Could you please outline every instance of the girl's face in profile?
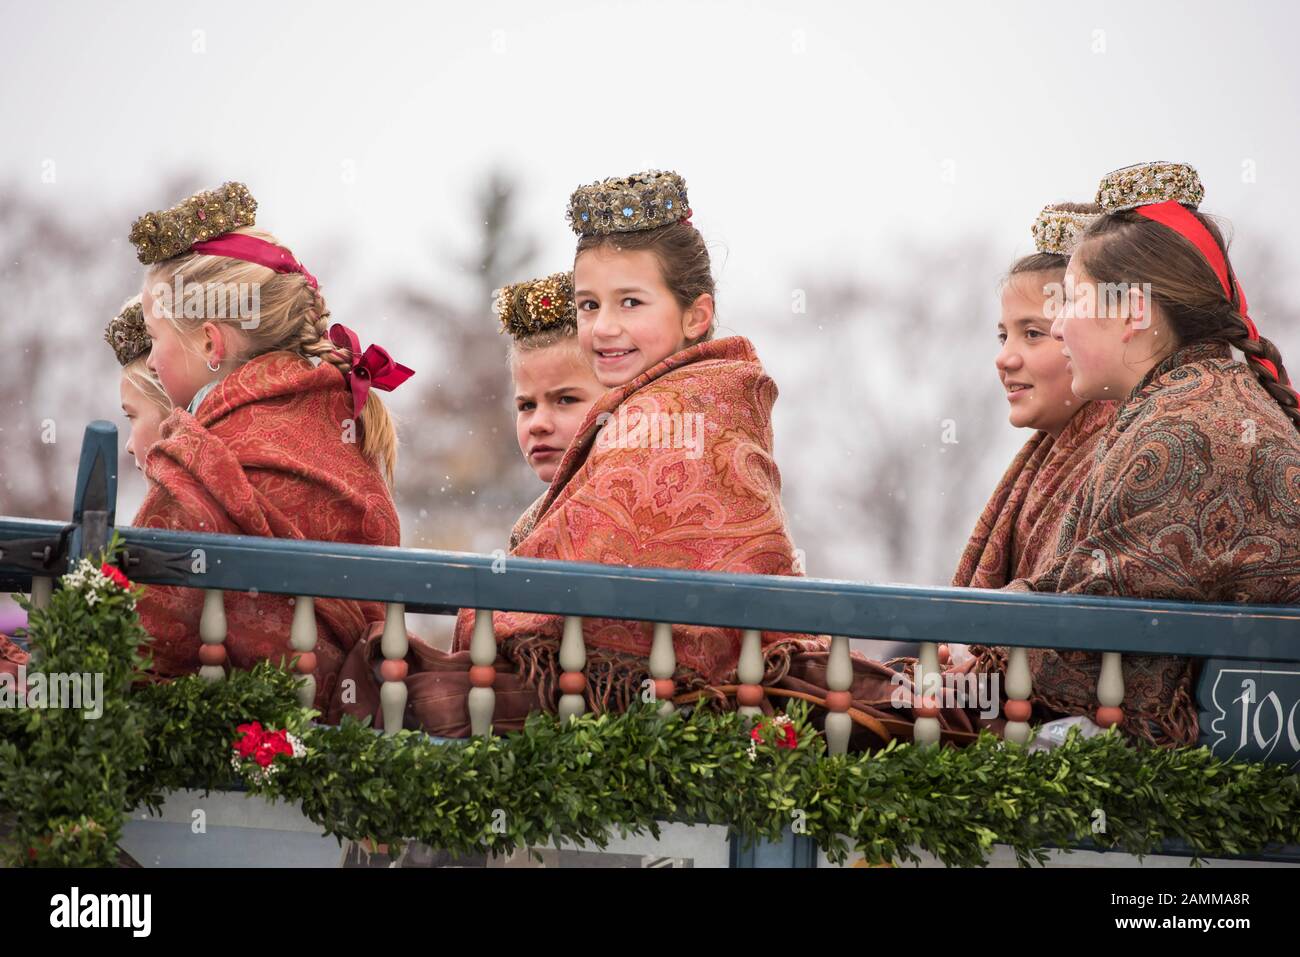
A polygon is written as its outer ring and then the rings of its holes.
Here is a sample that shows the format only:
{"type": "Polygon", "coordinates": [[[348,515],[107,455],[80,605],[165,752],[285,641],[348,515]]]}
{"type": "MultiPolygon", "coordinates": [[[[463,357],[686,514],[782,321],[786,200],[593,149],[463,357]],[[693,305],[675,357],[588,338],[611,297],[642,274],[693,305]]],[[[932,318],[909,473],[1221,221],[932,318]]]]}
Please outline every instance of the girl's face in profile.
{"type": "Polygon", "coordinates": [[[123,372],[120,383],[121,406],[128,421],[129,432],[125,450],[132,455],[137,469],[143,472],[145,457],[150,447],[158,441],[161,423],[170,412],[156,401],[145,395],[127,375],[123,372]]]}
{"type": "Polygon", "coordinates": [[[1068,363],[1060,342],[1053,339],[1051,332],[1054,317],[1049,314],[1053,300],[1043,289],[1047,284],[1060,281],[1060,273],[1042,272],[1013,274],[1005,284],[1002,294],[998,338],[1002,346],[994,361],[1010,406],[1009,419],[1014,427],[1042,430],[1054,437],[1060,434],[1083,402],[1073,393],[1068,363]]]}
{"type": "Polygon", "coordinates": [[[705,334],[712,321],[713,303],[712,296],[702,294],[688,310],[681,307],[666,284],[658,258],[650,250],[625,250],[604,246],[582,252],[575,261],[574,278],[579,343],[601,385],[607,388],[624,385],[705,334]]]}
{"type": "Polygon", "coordinates": [[[1141,293],[1125,294],[1113,302],[1100,293],[1098,283],[1086,270],[1077,253],[1071,259],[1065,278],[1065,301],[1061,314],[1053,325],[1053,336],[1063,345],[1072,375],[1072,388],[1075,394],[1086,399],[1123,400],[1153,362],[1149,344],[1160,331],[1151,327],[1147,304],[1141,293]],[[1133,350],[1133,356],[1149,353],[1146,367],[1135,363],[1129,353],[1132,340],[1140,335],[1143,343],[1133,350]]]}

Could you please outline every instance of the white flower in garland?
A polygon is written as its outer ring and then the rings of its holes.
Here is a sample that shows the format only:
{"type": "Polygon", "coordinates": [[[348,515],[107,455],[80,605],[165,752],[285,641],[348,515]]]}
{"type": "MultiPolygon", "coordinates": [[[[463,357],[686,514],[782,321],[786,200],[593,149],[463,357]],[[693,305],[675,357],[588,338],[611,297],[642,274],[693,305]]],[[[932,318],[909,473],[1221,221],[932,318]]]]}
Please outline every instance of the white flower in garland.
{"type": "Polygon", "coordinates": [[[129,607],[135,607],[135,597],[131,590],[132,585],[128,578],[116,567],[106,564],[97,567],[89,558],[82,558],[71,571],[64,574],[60,579],[61,588],[81,593],[89,606],[93,607],[98,602],[109,595],[120,592],[126,593],[129,607]]]}

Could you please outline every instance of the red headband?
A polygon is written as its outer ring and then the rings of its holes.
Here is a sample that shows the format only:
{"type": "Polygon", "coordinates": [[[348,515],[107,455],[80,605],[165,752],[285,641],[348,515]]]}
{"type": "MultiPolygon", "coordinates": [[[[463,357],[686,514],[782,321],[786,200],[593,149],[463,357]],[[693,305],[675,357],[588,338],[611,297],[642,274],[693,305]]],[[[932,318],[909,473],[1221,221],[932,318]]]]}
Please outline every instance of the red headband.
{"type": "Polygon", "coordinates": [[[414,375],[414,370],[394,361],[386,350],[374,344],[367,347],[363,354],[360,348],[359,338],[354,331],[341,324],[334,324],[329,330],[329,339],[335,345],[350,351],[351,371],[345,374],[345,382],[350,388],[353,396],[354,416],[360,416],[371,386],[386,391],[391,391],[414,375]]]}
{"type": "MultiPolygon", "coordinates": [[[[1249,341],[1259,341],[1258,329],[1248,315],[1248,305],[1244,291],[1234,277],[1230,282],[1226,260],[1220,248],[1209,232],[1197,217],[1183,205],[1173,200],[1136,207],[1135,212],[1176,232],[1195,246],[1213,270],[1228,300],[1232,300],[1232,290],[1235,286],[1241,308],[1241,315],[1247,329],[1249,341]]],[[[1270,372],[1275,381],[1281,381],[1276,365],[1265,357],[1250,357],[1270,372]]]]}
{"type": "Polygon", "coordinates": [[[215,239],[196,243],[191,248],[196,252],[245,261],[268,267],[278,273],[301,273],[313,289],[318,289],[318,281],[292,255],[287,249],[256,237],[238,233],[227,233],[215,239]]]}

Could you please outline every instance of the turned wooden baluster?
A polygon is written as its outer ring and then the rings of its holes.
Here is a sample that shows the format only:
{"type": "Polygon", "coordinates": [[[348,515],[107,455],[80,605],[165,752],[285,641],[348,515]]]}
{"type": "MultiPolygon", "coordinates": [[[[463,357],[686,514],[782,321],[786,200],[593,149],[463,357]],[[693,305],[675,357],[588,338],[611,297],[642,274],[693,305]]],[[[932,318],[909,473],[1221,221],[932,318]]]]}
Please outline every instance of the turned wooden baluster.
{"type": "Polygon", "coordinates": [[[675,651],[672,639],[672,624],[665,622],[655,622],[653,630],[652,645],[649,660],[650,673],[653,679],[653,688],[655,697],[660,703],[658,714],[663,718],[675,713],[675,706],[672,700],[675,690],[674,676],[676,669],[675,651]]]}
{"type": "Polygon", "coordinates": [[[566,616],[559,652],[561,671],[559,685],[562,693],[558,706],[558,713],[561,721],[582,715],[585,710],[585,692],[587,681],[583,671],[586,663],[586,654],[583,636],[583,619],[579,616],[566,616]]]}
{"type": "Polygon", "coordinates": [[[914,742],[919,745],[933,745],[940,741],[939,700],[941,677],[939,666],[937,643],[932,642],[921,642],[917,665],[918,674],[914,673],[914,742]]]}
{"type": "Polygon", "coordinates": [[[294,651],[299,653],[296,668],[300,681],[297,693],[299,702],[303,708],[309,708],[314,704],[317,686],[314,674],[317,662],[314,650],[318,639],[317,624],[314,609],[314,598],[310,596],[299,596],[294,599],[294,610],[290,634],[290,646],[294,651]]]}
{"type": "Polygon", "coordinates": [[[41,576],[33,576],[30,597],[34,609],[43,609],[48,608],[52,596],[53,582],[52,578],[41,576]]]}
{"type": "MultiPolygon", "coordinates": [[[[33,576],[30,598],[34,610],[43,610],[49,607],[51,600],[54,580],[48,577],[40,576],[33,576]]],[[[30,648],[28,666],[30,670],[36,669],[40,664],[40,649],[30,648]]]]}
{"type": "Polygon", "coordinates": [[[1006,675],[1007,699],[1002,709],[1006,720],[1003,733],[1004,740],[1020,744],[1028,743],[1030,736],[1029,720],[1032,708],[1029,700],[1032,692],[1032,679],[1028,662],[1027,649],[1020,647],[1010,647],[1006,675]]]}
{"type": "Polygon", "coordinates": [[[1098,699],[1101,704],[1096,713],[1096,724],[1103,728],[1110,728],[1119,724],[1123,718],[1122,706],[1125,693],[1121,653],[1109,652],[1102,654],[1102,664],[1098,682],[1098,699]]]}
{"type": "Polygon", "coordinates": [[[761,714],[759,706],[764,696],[761,683],[764,675],[760,633],[757,629],[745,629],[742,634],[742,643],[737,672],[740,684],[737,693],[740,714],[750,717],[755,717],[761,714]]]}
{"type": "Polygon", "coordinates": [[[383,680],[380,690],[380,696],[385,735],[393,735],[403,728],[408,691],[405,682],[408,666],[405,660],[409,645],[405,623],[403,603],[389,602],[386,606],[386,619],[381,641],[381,648],[384,658],[381,664],[381,676],[383,680]]]}
{"type": "Polygon", "coordinates": [[[850,692],[852,672],[848,637],[832,636],[826,674],[828,690],[826,701],[828,712],[824,725],[829,755],[839,755],[847,752],[852,723],[848,712],[851,702],[850,692]]]}
{"type": "Polygon", "coordinates": [[[468,695],[468,708],[472,734],[479,736],[491,735],[496,694],[494,690],[496,649],[492,610],[476,609],[470,651],[472,665],[470,673],[471,688],[468,695]]]}
{"type": "Polygon", "coordinates": [[[224,665],[227,660],[227,652],[224,645],[227,634],[227,624],[224,608],[223,591],[219,589],[206,589],[200,620],[199,631],[202,644],[199,650],[200,665],[199,676],[208,681],[219,681],[224,679],[225,675],[224,665]]]}

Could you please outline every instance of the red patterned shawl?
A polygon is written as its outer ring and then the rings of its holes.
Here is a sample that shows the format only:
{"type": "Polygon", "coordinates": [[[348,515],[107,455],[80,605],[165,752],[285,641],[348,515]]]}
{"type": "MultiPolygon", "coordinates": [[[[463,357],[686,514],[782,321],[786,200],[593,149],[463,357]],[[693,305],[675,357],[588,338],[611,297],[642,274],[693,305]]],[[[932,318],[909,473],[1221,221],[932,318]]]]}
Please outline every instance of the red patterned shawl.
{"type": "MultiPolygon", "coordinates": [[[[771,409],[778,392],[746,338],[732,337],[694,345],[664,360],[625,386],[610,390],[593,406],[564,457],[539,507],[531,530],[511,553],[515,556],[624,565],[779,575],[794,575],[794,555],[780,498],[780,477],[772,455],[771,409]],[[642,431],[651,422],[678,422],[704,423],[693,447],[654,447],[653,434],[642,431]]],[[[734,676],[741,638],[735,629],[678,625],[673,632],[678,663],[713,684],[734,676]]],[[[652,625],[608,618],[584,621],[586,647],[644,658],[650,653],[652,625]]],[[[495,614],[495,633],[503,647],[518,638],[559,640],[562,617],[512,612],[495,614]]],[[[457,622],[454,649],[467,650],[472,629],[473,611],[463,609],[457,622]]],[[[777,633],[764,633],[765,646],[791,638],[777,633]]]]}
{"type": "MultiPolygon", "coordinates": [[[[282,351],[256,357],[230,374],[203,400],[196,415],[176,409],[162,426],[162,438],[147,454],[147,473],[153,484],[134,522],[144,527],[395,546],[400,543],[399,519],[384,479],[343,424],[353,416],[351,396],[337,368],[282,351]]],[[[198,629],[203,593],[193,588],[149,587],[138,605],[144,627],[153,637],[154,670],[165,677],[193,673],[198,667],[198,629]]],[[[224,596],[228,628],[226,646],[232,667],[246,669],[259,660],[287,656],[292,606],[289,596],[228,593],[224,596]]],[[[317,707],[327,701],[344,655],[384,613],[380,603],[318,599],[317,707]]]]}

